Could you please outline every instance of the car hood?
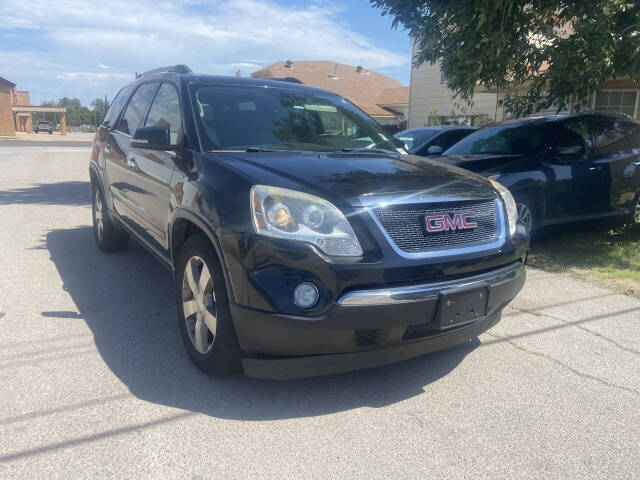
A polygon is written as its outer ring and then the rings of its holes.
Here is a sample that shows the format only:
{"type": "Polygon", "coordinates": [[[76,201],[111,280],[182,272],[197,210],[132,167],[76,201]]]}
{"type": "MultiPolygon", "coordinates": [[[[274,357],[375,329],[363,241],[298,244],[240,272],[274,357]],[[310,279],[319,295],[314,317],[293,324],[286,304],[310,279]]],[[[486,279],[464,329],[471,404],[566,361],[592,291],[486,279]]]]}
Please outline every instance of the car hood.
{"type": "Polygon", "coordinates": [[[295,152],[215,152],[208,154],[249,176],[257,184],[265,184],[304,191],[326,198],[335,203],[347,203],[353,206],[361,206],[360,197],[364,195],[421,192],[425,195],[438,197],[467,196],[472,191],[477,197],[492,198],[496,196],[495,190],[487,180],[466,170],[418,156],[375,153],[357,153],[351,152],[329,153],[295,152]]]}

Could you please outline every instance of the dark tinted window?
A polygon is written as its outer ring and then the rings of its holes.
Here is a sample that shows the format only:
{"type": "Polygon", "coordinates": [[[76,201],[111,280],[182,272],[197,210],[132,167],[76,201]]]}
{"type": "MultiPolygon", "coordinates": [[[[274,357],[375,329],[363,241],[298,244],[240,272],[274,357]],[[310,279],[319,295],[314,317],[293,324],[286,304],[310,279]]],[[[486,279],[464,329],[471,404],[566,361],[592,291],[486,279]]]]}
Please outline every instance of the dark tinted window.
{"type": "Polygon", "coordinates": [[[628,123],[627,126],[628,133],[628,137],[630,144],[631,149],[640,149],[640,125],[633,123],[628,123]]]}
{"type": "Polygon", "coordinates": [[[493,127],[487,127],[479,130],[463,139],[445,152],[447,154],[527,154],[536,151],[550,135],[552,127],[549,123],[527,123],[525,124],[505,125],[493,127]]]}
{"type": "Polygon", "coordinates": [[[158,83],[154,83],[152,84],[143,84],[137,89],[130,101],[116,129],[124,133],[131,134],[140,126],[144,116],[151,101],[158,83]]]}
{"type": "Polygon", "coordinates": [[[156,94],[146,119],[145,126],[162,125],[168,125],[170,128],[170,139],[172,145],[176,145],[182,126],[182,122],[179,98],[177,89],[171,84],[167,83],[163,83],[156,94]]]}
{"type": "Polygon", "coordinates": [[[398,140],[402,142],[407,150],[417,147],[424,143],[441,131],[438,129],[414,129],[412,130],[406,130],[395,134],[394,137],[398,140]]]}
{"type": "Polygon", "coordinates": [[[353,149],[375,148],[393,150],[400,149],[400,145],[377,124],[347,100],[337,95],[275,87],[261,88],[250,86],[224,86],[200,85],[193,88],[192,97],[204,150],[225,149],[241,149],[253,147],[315,151],[338,151],[344,148],[353,149]]]}
{"type": "Polygon", "coordinates": [[[440,146],[444,151],[451,147],[463,138],[469,135],[473,131],[469,130],[455,130],[451,131],[448,131],[437,137],[429,144],[435,146],[440,146]]]}
{"type": "Polygon", "coordinates": [[[103,124],[108,125],[112,125],[117,118],[126,102],[131,91],[131,86],[127,86],[120,90],[113,101],[103,121],[103,124]]]}
{"type": "Polygon", "coordinates": [[[585,120],[580,119],[568,122],[561,126],[556,132],[554,143],[557,152],[561,149],[571,149],[575,147],[580,147],[580,150],[573,154],[564,154],[563,157],[567,160],[574,160],[587,159],[591,158],[594,153],[593,141],[589,126],[585,120]]]}
{"type": "Polygon", "coordinates": [[[629,145],[627,137],[627,130],[621,122],[606,118],[601,119],[595,118],[590,121],[595,138],[597,151],[601,155],[612,155],[629,150],[629,145]]]}

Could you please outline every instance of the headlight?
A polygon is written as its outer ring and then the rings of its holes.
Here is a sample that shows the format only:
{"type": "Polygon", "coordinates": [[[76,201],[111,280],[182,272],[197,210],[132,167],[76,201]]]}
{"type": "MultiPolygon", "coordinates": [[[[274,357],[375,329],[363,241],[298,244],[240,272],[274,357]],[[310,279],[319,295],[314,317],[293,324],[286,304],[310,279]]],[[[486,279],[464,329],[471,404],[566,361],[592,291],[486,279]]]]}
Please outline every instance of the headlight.
{"type": "Polygon", "coordinates": [[[489,179],[493,186],[500,194],[503,200],[506,207],[506,212],[508,220],[510,236],[512,237],[515,235],[518,215],[516,203],[510,191],[505,187],[501,184],[495,180],[490,178],[489,179]]]}
{"type": "Polygon", "coordinates": [[[335,256],[362,256],[362,248],[350,225],[340,210],[329,202],[319,197],[293,190],[263,185],[255,185],[251,190],[251,205],[253,224],[257,233],[270,237],[302,241],[312,244],[328,255],[335,256]]]}

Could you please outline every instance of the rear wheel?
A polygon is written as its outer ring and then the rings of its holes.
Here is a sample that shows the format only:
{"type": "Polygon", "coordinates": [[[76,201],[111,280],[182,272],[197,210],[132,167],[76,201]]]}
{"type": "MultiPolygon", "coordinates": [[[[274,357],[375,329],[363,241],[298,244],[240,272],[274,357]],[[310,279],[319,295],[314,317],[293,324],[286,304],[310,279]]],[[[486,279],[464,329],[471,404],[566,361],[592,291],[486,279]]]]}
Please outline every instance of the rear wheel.
{"type": "Polygon", "coordinates": [[[123,250],[127,247],[129,236],[126,232],[114,224],[109,214],[101,189],[94,184],[92,192],[92,213],[94,236],[98,248],[103,251],[108,252],[123,250]]]}
{"type": "Polygon", "coordinates": [[[179,325],[185,346],[192,361],[200,370],[213,375],[222,375],[241,369],[240,352],[228,305],[227,291],[219,260],[207,238],[201,234],[196,234],[187,239],[178,258],[176,268],[176,298],[179,325]]]}

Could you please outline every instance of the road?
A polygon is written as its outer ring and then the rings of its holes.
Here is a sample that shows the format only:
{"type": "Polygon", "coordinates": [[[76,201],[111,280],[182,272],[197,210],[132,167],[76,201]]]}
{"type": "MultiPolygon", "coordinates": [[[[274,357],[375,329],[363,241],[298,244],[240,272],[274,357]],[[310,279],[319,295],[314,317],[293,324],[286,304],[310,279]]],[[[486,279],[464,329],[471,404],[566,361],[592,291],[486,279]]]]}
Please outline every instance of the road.
{"type": "Polygon", "coordinates": [[[564,277],[529,269],[527,284],[498,325],[478,339],[449,350],[378,369],[290,382],[255,381],[240,375],[211,379],[193,368],[184,352],[176,323],[171,275],[135,243],[124,253],[106,254],[97,251],[92,238],[87,148],[44,148],[5,146],[0,149],[0,478],[275,478],[326,478],[517,479],[558,478],[627,479],[640,477],[640,301],[564,277]]]}

